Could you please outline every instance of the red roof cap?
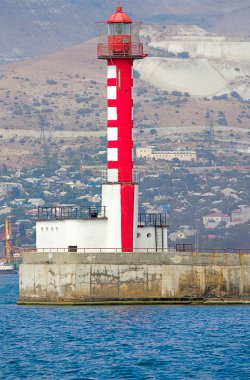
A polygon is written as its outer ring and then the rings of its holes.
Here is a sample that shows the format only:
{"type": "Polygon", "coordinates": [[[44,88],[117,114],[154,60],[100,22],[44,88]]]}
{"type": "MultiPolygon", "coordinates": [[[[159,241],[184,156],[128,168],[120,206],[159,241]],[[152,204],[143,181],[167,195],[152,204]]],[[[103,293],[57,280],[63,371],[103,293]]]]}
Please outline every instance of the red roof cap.
{"type": "Polygon", "coordinates": [[[123,11],[121,6],[117,6],[119,7],[116,7],[116,12],[111,15],[108,19],[107,23],[132,23],[132,21],[130,17],[125,13],[123,11]]]}

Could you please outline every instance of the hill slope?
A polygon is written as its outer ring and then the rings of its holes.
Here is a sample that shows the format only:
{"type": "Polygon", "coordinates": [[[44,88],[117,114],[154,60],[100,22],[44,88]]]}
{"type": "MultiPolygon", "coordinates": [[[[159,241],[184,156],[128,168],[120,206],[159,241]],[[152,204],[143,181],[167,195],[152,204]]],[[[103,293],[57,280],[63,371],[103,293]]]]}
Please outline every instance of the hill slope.
{"type": "MultiPolygon", "coordinates": [[[[0,92],[1,114],[0,120],[2,128],[13,129],[26,129],[39,131],[39,116],[44,114],[50,122],[50,129],[63,130],[105,130],[106,110],[106,62],[96,59],[96,50],[97,38],[89,41],[50,55],[24,62],[0,66],[0,92]]],[[[175,27],[167,28],[146,26],[143,32],[145,41],[150,32],[150,41],[147,48],[151,56],[144,60],[136,62],[135,66],[141,77],[135,81],[135,90],[138,95],[135,99],[135,113],[138,126],[152,125],[165,126],[166,118],[172,126],[176,126],[196,124],[200,125],[204,124],[204,117],[209,100],[199,98],[205,96],[210,96],[211,108],[217,108],[222,107],[211,99],[214,94],[222,94],[237,90],[243,97],[247,97],[249,93],[249,63],[243,60],[231,61],[226,61],[222,58],[214,59],[198,56],[190,58],[169,58],[162,56],[167,50],[152,48],[156,40],[160,42],[159,35],[163,41],[175,41],[177,48],[182,42],[181,35],[192,35],[193,41],[192,49],[202,43],[201,33],[205,34],[205,38],[212,38],[208,33],[188,27],[175,27]],[[170,93],[174,91],[192,94],[195,98],[189,97],[184,101],[170,93]],[[168,97],[159,91],[169,91],[168,97]],[[182,108],[180,112],[176,109],[180,104],[182,108]],[[202,112],[197,112],[197,108],[201,108],[202,112]],[[195,30],[198,43],[195,38],[195,30]]],[[[234,126],[238,124],[240,103],[230,98],[223,106],[228,118],[234,126]]],[[[245,126],[247,119],[242,118],[241,125],[245,126]]],[[[218,40],[224,41],[224,36],[216,36],[218,40]]],[[[217,42],[217,49],[220,49],[220,42],[217,42]]]]}
{"type": "Polygon", "coordinates": [[[212,96],[226,94],[236,91],[245,99],[250,99],[250,42],[223,35],[209,33],[202,29],[194,26],[150,27],[145,26],[143,30],[143,35],[145,39],[149,41],[149,52],[158,58],[150,57],[137,63],[136,67],[140,74],[142,79],[163,90],[170,91],[176,90],[189,93],[196,96],[212,96]]]}
{"type": "MultiPolygon", "coordinates": [[[[114,10],[114,0],[108,0],[99,1],[95,0],[47,0],[1,0],[0,27],[0,62],[6,62],[34,57],[65,48],[89,39],[97,34],[96,21],[104,19],[114,10]]],[[[127,0],[124,5],[133,18],[142,20],[148,23],[187,24],[195,24],[213,31],[230,32],[246,37],[250,37],[249,13],[250,15],[249,0],[241,0],[237,2],[230,0],[213,1],[209,0],[177,0],[163,0],[156,2],[152,0],[143,0],[143,7],[141,0],[127,0]]]]}
{"type": "MultiPolygon", "coordinates": [[[[17,167],[31,166],[41,163],[44,159],[44,154],[42,150],[43,140],[40,126],[44,125],[44,133],[46,141],[50,141],[50,153],[62,157],[70,152],[66,149],[80,149],[83,143],[98,146],[100,137],[106,134],[106,62],[96,59],[96,50],[97,38],[89,41],[40,58],[24,62],[0,66],[0,104],[1,108],[0,121],[0,161],[8,166],[17,167]]],[[[135,134],[140,142],[142,137],[148,141],[152,138],[151,131],[156,132],[160,135],[167,133],[188,133],[194,129],[204,131],[205,117],[208,108],[213,111],[214,124],[227,125],[231,128],[248,128],[249,113],[242,109],[243,103],[234,98],[218,100],[194,97],[174,91],[167,94],[160,90],[163,83],[169,85],[169,80],[173,80],[171,89],[177,89],[182,92],[190,89],[190,82],[185,84],[183,77],[188,79],[194,71],[186,67],[184,74],[181,65],[191,63],[197,66],[195,74],[203,73],[201,81],[197,76],[196,81],[200,87],[199,92],[208,90],[204,84],[204,78],[212,75],[208,65],[203,67],[203,60],[199,58],[185,59],[174,58],[175,62],[170,71],[171,59],[157,56],[158,50],[149,46],[145,49],[156,54],[137,64],[142,77],[135,80],[135,134]],[[157,70],[161,75],[161,82],[156,82],[154,74],[157,70]],[[153,73],[148,75],[147,65],[153,73]],[[161,67],[155,69],[155,63],[161,67]]],[[[159,32],[159,28],[151,27],[151,43],[159,32]]],[[[165,40],[171,39],[165,28],[165,40]]],[[[217,65],[224,65],[223,60],[217,60],[217,65]]],[[[183,27],[187,34],[190,27],[183,27]]],[[[195,83],[191,81],[192,89],[195,83]]],[[[101,145],[105,146],[104,140],[101,145]]]]}

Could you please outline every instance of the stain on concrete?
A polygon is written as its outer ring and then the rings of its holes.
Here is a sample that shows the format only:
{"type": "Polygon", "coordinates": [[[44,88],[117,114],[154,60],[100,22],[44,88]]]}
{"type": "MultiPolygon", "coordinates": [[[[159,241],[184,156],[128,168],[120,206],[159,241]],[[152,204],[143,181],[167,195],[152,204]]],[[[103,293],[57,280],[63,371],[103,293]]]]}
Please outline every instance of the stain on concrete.
{"type": "Polygon", "coordinates": [[[44,254],[25,256],[24,263],[20,266],[19,297],[20,302],[38,302],[42,300],[49,303],[88,301],[115,300],[115,302],[126,300],[159,300],[169,299],[176,300],[181,299],[185,300],[206,299],[250,300],[250,255],[244,254],[214,254],[186,253],[175,260],[173,254],[129,254],[123,253],[101,254],[95,253],[89,261],[89,254],[71,254],[70,257],[59,253],[53,253],[51,261],[44,254]]]}
{"type": "Polygon", "coordinates": [[[184,273],[181,274],[179,278],[179,288],[177,291],[177,296],[180,297],[198,297],[202,295],[200,275],[197,270],[189,270],[184,273]]]}

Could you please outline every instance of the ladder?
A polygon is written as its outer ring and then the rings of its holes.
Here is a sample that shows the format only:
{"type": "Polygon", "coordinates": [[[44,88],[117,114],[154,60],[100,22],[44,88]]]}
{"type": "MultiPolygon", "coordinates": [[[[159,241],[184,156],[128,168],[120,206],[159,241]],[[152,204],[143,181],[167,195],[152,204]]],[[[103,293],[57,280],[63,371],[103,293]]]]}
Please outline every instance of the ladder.
{"type": "Polygon", "coordinates": [[[156,252],[162,252],[164,249],[164,234],[163,227],[161,226],[155,226],[155,244],[156,252]]]}

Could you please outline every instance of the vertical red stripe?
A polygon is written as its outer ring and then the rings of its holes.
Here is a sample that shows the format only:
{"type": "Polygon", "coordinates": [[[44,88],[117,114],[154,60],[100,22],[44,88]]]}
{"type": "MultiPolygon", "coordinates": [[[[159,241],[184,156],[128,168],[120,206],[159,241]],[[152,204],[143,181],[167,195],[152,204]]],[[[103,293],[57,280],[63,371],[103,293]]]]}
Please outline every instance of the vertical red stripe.
{"type": "Polygon", "coordinates": [[[122,252],[133,252],[133,243],[134,211],[134,184],[121,184],[121,232],[122,248],[122,252]]]}

